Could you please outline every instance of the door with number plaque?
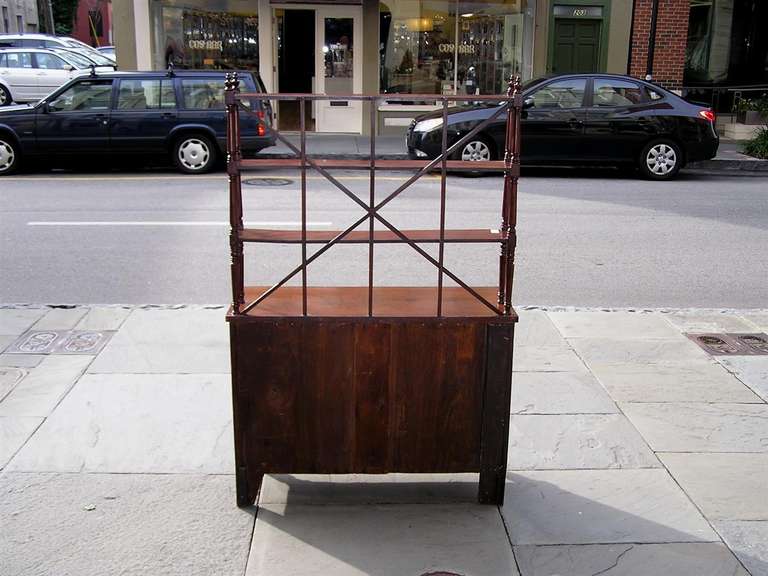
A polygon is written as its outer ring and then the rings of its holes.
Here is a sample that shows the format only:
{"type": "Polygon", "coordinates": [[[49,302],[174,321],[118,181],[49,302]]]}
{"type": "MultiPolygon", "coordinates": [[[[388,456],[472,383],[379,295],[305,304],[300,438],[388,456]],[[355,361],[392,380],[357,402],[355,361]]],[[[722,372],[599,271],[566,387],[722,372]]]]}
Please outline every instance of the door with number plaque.
{"type": "MultiPolygon", "coordinates": [[[[332,95],[362,94],[362,13],[360,6],[329,7],[324,6],[316,9],[316,89],[318,93],[332,95]]],[[[317,100],[315,110],[318,132],[360,133],[362,128],[362,101],[340,100],[317,100]]]]}

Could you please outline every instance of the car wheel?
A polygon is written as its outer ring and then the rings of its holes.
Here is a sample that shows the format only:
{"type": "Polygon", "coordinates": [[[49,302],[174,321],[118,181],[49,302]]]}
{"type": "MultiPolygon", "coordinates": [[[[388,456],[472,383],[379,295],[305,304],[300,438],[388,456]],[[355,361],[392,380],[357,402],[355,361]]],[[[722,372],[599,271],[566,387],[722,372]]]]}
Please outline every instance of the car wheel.
{"type": "Polygon", "coordinates": [[[19,155],[16,144],[9,139],[0,135],[0,175],[6,175],[15,171],[18,166],[19,160],[19,155]]]}
{"type": "Polygon", "coordinates": [[[666,180],[674,178],[681,168],[683,159],[679,146],[670,140],[656,140],[649,143],[643,150],[640,157],[639,166],[641,172],[646,178],[654,180],[666,180]]]}
{"type": "Polygon", "coordinates": [[[493,159],[493,153],[490,144],[484,139],[480,137],[475,137],[466,142],[457,156],[463,161],[488,161],[493,159]]]}
{"type": "Polygon", "coordinates": [[[7,106],[11,105],[12,101],[11,95],[8,89],[4,86],[0,84],[0,107],[7,106]]]}
{"type": "Polygon", "coordinates": [[[185,173],[192,174],[199,174],[208,172],[213,168],[216,158],[216,150],[214,144],[208,137],[200,135],[187,135],[179,139],[175,144],[173,154],[174,161],[178,169],[185,173]]]}

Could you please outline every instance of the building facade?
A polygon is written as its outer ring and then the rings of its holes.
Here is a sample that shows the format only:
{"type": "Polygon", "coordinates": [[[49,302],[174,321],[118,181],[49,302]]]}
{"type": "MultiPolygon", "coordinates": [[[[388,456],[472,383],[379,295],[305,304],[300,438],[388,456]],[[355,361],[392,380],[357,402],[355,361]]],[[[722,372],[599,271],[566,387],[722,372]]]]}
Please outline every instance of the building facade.
{"type": "MultiPolygon", "coordinates": [[[[168,67],[257,69],[269,92],[436,94],[496,94],[504,91],[510,74],[520,74],[524,79],[554,73],[603,71],[651,78],[672,89],[681,89],[689,69],[700,62],[692,56],[688,22],[695,18],[697,34],[719,35],[719,18],[711,15],[709,27],[701,33],[700,14],[692,9],[703,1],[715,5],[757,2],[761,0],[338,0],[128,0],[114,5],[114,30],[119,62],[122,69],[162,69],[168,67]]],[[[318,131],[361,133],[368,129],[364,106],[356,102],[319,103],[307,112],[307,125],[318,131]]],[[[413,117],[436,106],[426,98],[416,96],[412,101],[379,103],[377,129],[380,133],[403,131],[413,117]]],[[[295,129],[299,122],[297,105],[280,103],[276,118],[280,129],[295,129]]],[[[716,55],[708,60],[709,71],[717,69],[723,39],[719,37],[700,49],[716,55]]]]}
{"type": "Polygon", "coordinates": [[[38,12],[36,0],[0,0],[0,33],[37,33],[39,29],[38,12]]]}
{"type": "Polygon", "coordinates": [[[72,28],[72,36],[85,43],[95,47],[113,45],[112,28],[112,5],[111,0],[79,0],[72,28]]]}

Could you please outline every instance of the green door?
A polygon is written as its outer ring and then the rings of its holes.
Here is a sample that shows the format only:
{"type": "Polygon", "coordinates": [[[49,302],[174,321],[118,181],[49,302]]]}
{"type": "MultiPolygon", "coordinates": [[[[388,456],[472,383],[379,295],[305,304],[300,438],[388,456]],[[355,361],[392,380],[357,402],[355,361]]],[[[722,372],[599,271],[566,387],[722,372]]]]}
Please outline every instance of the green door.
{"type": "Polygon", "coordinates": [[[599,71],[600,38],[601,26],[601,21],[589,19],[580,20],[576,19],[565,19],[555,18],[555,25],[553,67],[552,72],[557,74],[570,73],[590,73],[599,71]]]}

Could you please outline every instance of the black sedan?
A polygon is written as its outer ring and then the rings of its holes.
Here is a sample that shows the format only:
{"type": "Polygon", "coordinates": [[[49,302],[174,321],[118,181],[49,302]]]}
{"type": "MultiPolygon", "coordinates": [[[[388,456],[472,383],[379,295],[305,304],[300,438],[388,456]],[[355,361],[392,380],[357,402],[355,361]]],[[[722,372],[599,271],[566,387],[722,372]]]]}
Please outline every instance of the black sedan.
{"type": "MultiPolygon", "coordinates": [[[[657,85],[625,76],[604,74],[573,74],[533,80],[523,86],[523,96],[521,160],[524,165],[634,165],[646,178],[661,180],[673,178],[686,163],[709,159],[716,155],[719,139],[714,124],[715,116],[711,109],[690,103],[657,85]]],[[[407,133],[408,153],[413,158],[436,158],[441,150],[442,112],[435,112],[415,118],[407,133]]],[[[504,113],[455,152],[454,158],[469,161],[502,159],[504,151],[505,118],[504,113]]],[[[494,112],[495,106],[464,106],[450,109],[448,119],[448,145],[454,143],[494,112]]]]}

